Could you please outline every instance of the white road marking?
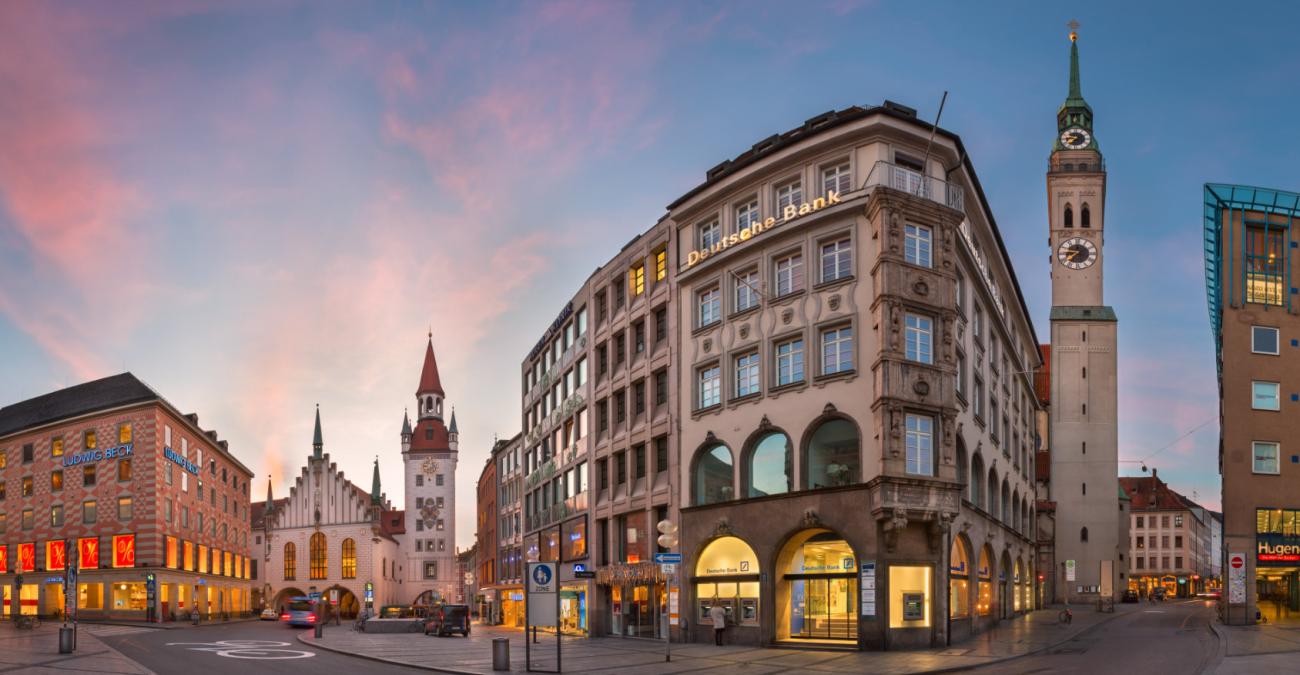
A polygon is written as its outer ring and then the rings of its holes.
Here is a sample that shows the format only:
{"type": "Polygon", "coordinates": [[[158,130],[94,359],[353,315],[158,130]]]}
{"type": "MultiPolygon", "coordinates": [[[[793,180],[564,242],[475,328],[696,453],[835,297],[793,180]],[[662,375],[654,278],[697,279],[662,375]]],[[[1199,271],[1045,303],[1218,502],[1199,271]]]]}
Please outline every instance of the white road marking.
{"type": "Polygon", "coordinates": [[[208,651],[224,657],[242,659],[273,660],[296,659],[314,657],[314,652],[284,648],[292,645],[288,642],[251,640],[228,640],[206,643],[199,642],[195,643],[182,642],[178,643],[167,643],[167,646],[181,646],[194,651],[208,651]]]}

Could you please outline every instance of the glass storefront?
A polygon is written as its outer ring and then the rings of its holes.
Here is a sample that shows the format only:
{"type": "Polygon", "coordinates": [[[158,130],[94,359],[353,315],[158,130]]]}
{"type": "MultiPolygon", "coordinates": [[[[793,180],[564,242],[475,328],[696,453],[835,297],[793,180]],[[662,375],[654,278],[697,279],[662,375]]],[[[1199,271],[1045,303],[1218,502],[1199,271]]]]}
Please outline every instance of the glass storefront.
{"type": "Polygon", "coordinates": [[[834,533],[824,532],[808,537],[794,554],[783,578],[788,589],[790,606],[789,637],[795,639],[857,640],[857,567],[854,553],[847,543],[834,533]]]}
{"type": "Polygon", "coordinates": [[[978,582],[977,615],[982,616],[990,616],[993,604],[993,589],[992,585],[990,552],[987,546],[981,551],[977,572],[978,582]]]}
{"type": "Polygon", "coordinates": [[[145,611],[147,605],[146,584],[142,582],[113,582],[112,587],[112,610],[145,611]]]}
{"type": "Polygon", "coordinates": [[[950,556],[949,587],[950,591],[949,608],[951,618],[968,618],[970,614],[969,598],[970,570],[969,556],[962,538],[954,538],[950,556]]]}
{"type": "Polygon", "coordinates": [[[610,590],[612,605],[611,619],[612,623],[610,633],[629,637],[662,638],[663,623],[662,618],[667,610],[667,597],[664,583],[612,586],[610,590]]]}
{"type": "Polygon", "coordinates": [[[563,634],[583,636],[587,635],[588,625],[587,589],[585,585],[575,585],[573,586],[561,586],[559,596],[559,619],[563,634]]]}
{"type": "Polygon", "coordinates": [[[44,601],[41,613],[45,616],[53,616],[57,614],[61,615],[64,609],[64,601],[63,582],[59,581],[44,584],[44,601]]]}
{"type": "Polygon", "coordinates": [[[501,591],[501,618],[503,626],[521,628],[525,626],[526,619],[524,595],[521,589],[509,589],[501,591]]]}

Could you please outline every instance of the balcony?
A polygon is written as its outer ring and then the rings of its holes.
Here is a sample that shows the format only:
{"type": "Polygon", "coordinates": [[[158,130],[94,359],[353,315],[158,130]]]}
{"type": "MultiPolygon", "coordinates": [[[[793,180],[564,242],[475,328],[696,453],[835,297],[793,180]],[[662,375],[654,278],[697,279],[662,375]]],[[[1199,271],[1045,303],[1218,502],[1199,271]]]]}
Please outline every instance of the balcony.
{"type": "Polygon", "coordinates": [[[1049,159],[1049,173],[1099,173],[1105,171],[1105,161],[1098,155],[1095,159],[1090,160],[1079,157],[1065,158],[1057,156],[1049,159]]]}
{"type": "Polygon", "coordinates": [[[885,161],[877,161],[871,170],[862,188],[867,189],[877,186],[883,186],[927,199],[964,213],[964,191],[960,186],[922,173],[906,167],[885,161]]]}

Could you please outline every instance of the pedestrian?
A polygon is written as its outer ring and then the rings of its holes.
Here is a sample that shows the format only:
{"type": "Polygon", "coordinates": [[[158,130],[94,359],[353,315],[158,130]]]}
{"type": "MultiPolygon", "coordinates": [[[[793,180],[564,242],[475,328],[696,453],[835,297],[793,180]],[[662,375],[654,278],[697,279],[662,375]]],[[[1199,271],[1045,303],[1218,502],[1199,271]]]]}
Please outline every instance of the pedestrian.
{"type": "Polygon", "coordinates": [[[720,604],[715,602],[709,610],[709,617],[713,625],[715,638],[715,645],[719,646],[723,646],[723,633],[725,629],[726,617],[726,613],[724,607],[720,604]]]}

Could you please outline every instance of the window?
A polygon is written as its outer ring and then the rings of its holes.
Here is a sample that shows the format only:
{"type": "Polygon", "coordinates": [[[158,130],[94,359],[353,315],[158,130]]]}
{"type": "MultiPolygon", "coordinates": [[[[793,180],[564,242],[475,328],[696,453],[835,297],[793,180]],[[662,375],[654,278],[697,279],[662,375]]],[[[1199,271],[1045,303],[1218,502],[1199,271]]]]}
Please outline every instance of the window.
{"type": "Polygon", "coordinates": [[[1280,410],[1280,383],[1254,381],[1252,384],[1252,408],[1258,410],[1267,410],[1276,411],[1280,410]]]}
{"type": "Polygon", "coordinates": [[[702,327],[718,322],[721,318],[720,297],[720,292],[717,286],[703,291],[698,294],[698,325],[702,327]]]}
{"type": "Polygon", "coordinates": [[[736,205],[736,223],[734,231],[738,233],[750,226],[760,221],[758,200],[755,198],[746,203],[736,205]]]}
{"type": "Polygon", "coordinates": [[[1286,269],[1286,258],[1283,240],[1283,230],[1273,227],[1263,227],[1249,226],[1246,230],[1246,245],[1244,265],[1246,276],[1246,302],[1279,305],[1283,304],[1284,296],[1284,277],[1286,269]]]}
{"type": "Polygon", "coordinates": [[[327,578],[327,543],[325,533],[317,532],[310,537],[309,544],[310,567],[309,572],[310,579],[323,579],[327,578]]]}
{"type": "Polygon", "coordinates": [[[23,497],[31,497],[34,493],[34,480],[31,476],[22,478],[22,488],[21,492],[23,497]]]}
{"type": "Polygon", "coordinates": [[[83,468],[83,486],[92,486],[96,484],[96,471],[94,465],[88,465],[83,468]]]}
{"type": "Polygon", "coordinates": [[[117,467],[118,481],[130,481],[132,477],[132,466],[130,458],[119,459],[117,467]]]}
{"type": "Polygon", "coordinates": [[[966,362],[965,355],[958,350],[956,360],[955,390],[958,395],[964,399],[966,395],[966,362]]]}
{"type": "MultiPolygon", "coordinates": [[[[286,542],[283,551],[283,560],[284,580],[294,580],[296,577],[296,546],[294,542],[286,542]]],[[[202,547],[200,547],[202,553],[202,547]]]]}
{"type": "Polygon", "coordinates": [[[1065,206],[1063,223],[1065,228],[1073,228],[1073,210],[1071,205],[1068,204],[1065,206]]]}
{"type": "Polygon", "coordinates": [[[1145,520],[1143,516],[1136,516],[1136,528],[1145,528],[1144,521],[1145,520]]]}
{"type": "Polygon", "coordinates": [[[22,448],[22,460],[24,464],[31,463],[34,459],[34,444],[25,444],[22,448]]]}
{"type": "Polygon", "coordinates": [[[976,418],[982,419],[985,415],[984,383],[977,370],[974,376],[973,381],[972,395],[973,413],[976,418]]]}
{"type": "Polygon", "coordinates": [[[846,237],[832,242],[821,244],[821,282],[825,283],[849,277],[852,273],[852,256],[850,239],[846,237]]]}
{"type": "Polygon", "coordinates": [[[822,168],[822,194],[825,195],[833,191],[840,193],[846,192],[852,189],[851,180],[850,164],[847,161],[836,165],[822,168]]]}
{"type": "Polygon", "coordinates": [[[741,397],[759,393],[759,356],[756,351],[736,357],[735,362],[735,397],[741,397]]]}
{"type": "MultiPolygon", "coordinates": [[[[665,280],[667,273],[667,260],[666,249],[661,248],[654,253],[655,265],[655,280],[660,281],[665,280]]],[[[585,308],[579,315],[579,336],[585,331],[585,308]]]]}
{"type": "Polygon", "coordinates": [[[655,309],[654,313],[655,327],[655,336],[656,346],[658,346],[666,340],[667,335],[668,321],[667,308],[662,306],[655,309]]]}
{"type": "Polygon", "coordinates": [[[423,575],[425,579],[437,579],[438,576],[437,571],[438,567],[436,561],[425,561],[423,568],[423,575]]]}
{"type": "Polygon", "coordinates": [[[776,349],[776,379],[777,387],[803,381],[804,377],[804,346],[802,338],[798,338],[777,344],[776,349]]]}
{"type": "Polygon", "coordinates": [[[715,365],[701,369],[698,373],[699,408],[703,409],[720,404],[720,366],[715,365]]]}
{"type": "Polygon", "coordinates": [[[52,505],[50,511],[50,525],[53,527],[59,527],[63,525],[64,518],[63,505],[52,505]]]}
{"type": "Polygon", "coordinates": [[[1088,531],[1087,527],[1082,527],[1080,533],[1080,542],[1088,542],[1088,531]]]}
{"type": "Polygon", "coordinates": [[[907,414],[906,419],[906,473],[910,474],[930,476],[934,474],[933,459],[933,418],[921,415],[907,414]]]}
{"type": "Polygon", "coordinates": [[[851,371],[853,367],[853,353],[852,326],[846,325],[822,330],[822,374],[827,375],[851,371]]]}
{"type": "Polygon", "coordinates": [[[95,430],[90,430],[83,433],[83,448],[88,450],[97,448],[97,438],[95,430]]]}
{"type": "Polygon", "coordinates": [[[780,186],[776,190],[777,207],[778,217],[782,214],[787,207],[792,206],[797,207],[803,200],[802,195],[801,182],[797,180],[780,186]]]}
{"type": "Polygon", "coordinates": [[[668,446],[668,441],[666,436],[661,436],[654,439],[655,451],[655,470],[657,474],[662,473],[667,471],[669,467],[668,446]]]}
{"type": "Polygon", "coordinates": [[[645,289],[645,267],[644,263],[638,263],[629,270],[629,291],[632,296],[638,296],[643,294],[645,289]]]}
{"type": "Polygon", "coordinates": [[[1276,355],[1280,354],[1279,346],[1280,340],[1279,329],[1270,327],[1252,326],[1252,353],[1276,355]]]}
{"type": "Polygon", "coordinates": [[[641,479],[645,477],[646,469],[646,448],[644,443],[635,446],[633,455],[634,461],[634,478],[641,479]]]}
{"type": "Polygon", "coordinates": [[[665,405],[668,401],[668,379],[666,370],[659,370],[654,375],[655,397],[655,402],[657,406],[665,405]]]}
{"type": "Polygon", "coordinates": [[[774,432],[763,436],[754,446],[749,455],[746,467],[747,497],[755,497],[785,493],[793,489],[792,467],[793,463],[791,441],[784,433],[774,432]]]}
{"type": "Polygon", "coordinates": [[[119,426],[118,433],[119,436],[118,441],[121,445],[132,443],[133,435],[132,425],[129,423],[124,423],[119,426]]]}
{"type": "Polygon", "coordinates": [[[1174,527],[1179,527],[1180,529],[1183,525],[1183,515],[1174,515],[1174,527]]]}
{"type": "Polygon", "coordinates": [[[775,260],[775,289],[777,297],[803,290],[803,271],[802,256],[799,252],[775,260]]]}
{"type": "Polygon", "coordinates": [[[83,503],[83,523],[88,524],[93,524],[97,522],[97,506],[95,500],[88,500],[83,503]]]}
{"type": "Polygon", "coordinates": [[[34,510],[29,508],[23,510],[21,514],[22,522],[22,530],[30,530],[34,528],[34,510]]]}
{"type": "Polygon", "coordinates": [[[709,249],[720,242],[721,236],[721,230],[717,220],[713,220],[697,226],[698,234],[698,248],[703,249],[709,249]]]}
{"type": "Polygon", "coordinates": [[[931,232],[930,228],[923,226],[908,224],[905,227],[904,256],[906,262],[917,266],[932,267],[931,244],[931,232]]]}
{"type": "Polygon", "coordinates": [[[1261,442],[1257,441],[1252,443],[1253,453],[1253,472],[1259,474],[1280,474],[1279,460],[1280,447],[1278,442],[1261,442]]]}
{"type": "Polygon", "coordinates": [[[51,450],[52,456],[57,457],[64,455],[64,442],[62,437],[52,438],[51,445],[51,450]]]}
{"type": "Polygon", "coordinates": [[[51,492],[57,492],[63,489],[63,470],[55,470],[51,472],[51,492]]]}
{"type": "Polygon", "coordinates": [[[132,497],[125,496],[117,498],[117,515],[119,520],[124,522],[132,520],[133,509],[132,506],[132,497]]]}
{"type": "Polygon", "coordinates": [[[759,275],[757,269],[752,269],[735,275],[734,312],[742,312],[757,306],[759,302],[759,295],[757,290],[759,281],[759,275]]]}
{"type": "Polygon", "coordinates": [[[444,474],[439,473],[435,475],[435,486],[444,486],[444,474]]]}
{"type": "Polygon", "coordinates": [[[808,444],[806,464],[808,473],[804,478],[807,490],[851,484],[861,481],[861,468],[858,433],[854,424],[847,419],[831,419],[822,423],[813,434],[808,444]]]}
{"type": "Polygon", "coordinates": [[[929,317],[908,313],[905,317],[905,357],[909,360],[920,363],[933,364],[932,341],[932,321],[929,317]]]}

